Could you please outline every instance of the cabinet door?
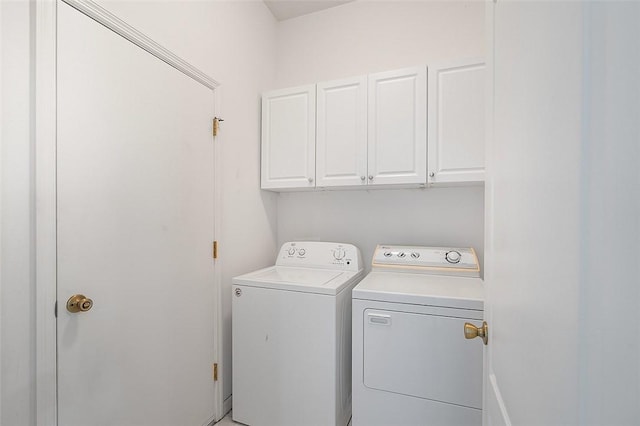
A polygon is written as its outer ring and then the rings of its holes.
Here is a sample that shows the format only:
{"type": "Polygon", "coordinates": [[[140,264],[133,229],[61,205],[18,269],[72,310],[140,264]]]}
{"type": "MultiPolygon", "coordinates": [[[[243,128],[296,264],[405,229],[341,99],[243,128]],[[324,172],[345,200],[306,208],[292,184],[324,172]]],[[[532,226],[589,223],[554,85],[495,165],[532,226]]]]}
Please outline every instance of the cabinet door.
{"type": "Polygon", "coordinates": [[[368,126],[368,176],[369,184],[426,184],[426,114],[427,88],[426,67],[415,67],[369,75],[368,126]]]}
{"type": "Polygon", "coordinates": [[[321,83],[317,83],[317,138],[316,161],[317,186],[325,187],[366,185],[367,165],[367,80],[366,76],[351,78],[321,83]]]}
{"type": "Polygon", "coordinates": [[[483,59],[475,59],[443,63],[429,66],[429,96],[428,119],[429,127],[428,164],[430,184],[446,183],[479,182],[484,181],[484,167],[485,77],[485,65],[483,59]]]}
{"type": "Polygon", "coordinates": [[[261,184],[262,189],[313,188],[315,184],[315,85],[309,85],[300,87],[284,89],[265,93],[262,98],[262,123],[261,184]]]}

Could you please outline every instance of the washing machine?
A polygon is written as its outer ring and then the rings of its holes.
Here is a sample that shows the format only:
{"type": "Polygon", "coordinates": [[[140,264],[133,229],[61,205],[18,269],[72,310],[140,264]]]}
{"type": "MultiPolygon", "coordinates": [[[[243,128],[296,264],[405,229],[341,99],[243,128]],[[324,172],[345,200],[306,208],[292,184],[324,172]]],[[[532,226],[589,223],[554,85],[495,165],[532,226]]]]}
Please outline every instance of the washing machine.
{"type": "Polygon", "coordinates": [[[466,321],[481,327],[484,306],[483,288],[477,256],[472,248],[451,248],[379,245],[375,250],[372,262],[372,270],[353,290],[353,426],[424,425],[455,426],[469,425],[480,426],[482,422],[483,343],[481,339],[466,340],[464,329],[466,321]]]}
{"type": "Polygon", "coordinates": [[[233,420],[250,426],[346,426],[351,415],[351,335],[352,325],[351,296],[353,288],[364,275],[361,255],[358,248],[349,244],[322,242],[288,242],[281,247],[274,266],[233,278],[232,282],[233,420]]]}

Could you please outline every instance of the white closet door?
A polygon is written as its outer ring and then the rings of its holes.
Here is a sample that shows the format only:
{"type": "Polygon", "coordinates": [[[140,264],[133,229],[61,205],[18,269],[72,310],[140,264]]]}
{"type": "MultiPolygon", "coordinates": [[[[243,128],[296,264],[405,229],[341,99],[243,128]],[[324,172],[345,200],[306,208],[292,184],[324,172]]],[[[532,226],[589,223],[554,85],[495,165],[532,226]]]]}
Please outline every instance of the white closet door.
{"type": "Polygon", "coordinates": [[[361,76],[352,78],[320,83],[317,84],[317,136],[316,161],[317,186],[323,187],[338,186],[358,186],[367,184],[367,76],[361,76]]]}
{"type": "Polygon", "coordinates": [[[262,103],[262,154],[261,185],[262,189],[315,188],[315,116],[316,112],[315,85],[309,85],[300,87],[272,91],[263,94],[262,103]]]}
{"type": "Polygon", "coordinates": [[[57,262],[58,425],[63,426],[167,426],[208,424],[214,418],[214,383],[211,376],[214,359],[215,284],[211,246],[214,235],[214,156],[211,123],[213,112],[212,91],[60,1],[58,5],[57,262]],[[70,313],[65,306],[69,297],[78,293],[93,299],[94,305],[88,312],[70,313]]]}
{"type": "Polygon", "coordinates": [[[428,72],[429,80],[428,124],[429,128],[428,160],[429,180],[430,184],[466,182],[484,182],[485,98],[485,65],[482,58],[474,59],[453,61],[437,64],[430,64],[428,72]]]}
{"type": "Polygon", "coordinates": [[[426,67],[416,67],[369,75],[368,124],[369,149],[368,154],[368,176],[369,184],[426,184],[427,138],[426,132],[427,100],[427,86],[426,67]]]}

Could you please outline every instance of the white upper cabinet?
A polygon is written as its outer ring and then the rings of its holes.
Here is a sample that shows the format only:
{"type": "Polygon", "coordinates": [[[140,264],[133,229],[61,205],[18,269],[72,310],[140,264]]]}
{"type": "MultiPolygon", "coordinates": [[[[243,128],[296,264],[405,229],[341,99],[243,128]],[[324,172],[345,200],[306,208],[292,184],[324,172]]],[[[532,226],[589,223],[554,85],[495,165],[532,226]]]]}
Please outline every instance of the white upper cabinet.
{"type": "Polygon", "coordinates": [[[428,70],[429,84],[428,122],[429,134],[428,166],[429,184],[443,184],[477,182],[484,182],[485,94],[485,65],[483,59],[453,61],[430,65],[428,70]]]}
{"type": "Polygon", "coordinates": [[[368,124],[368,172],[367,179],[370,185],[405,184],[426,184],[427,136],[426,120],[427,112],[427,75],[426,67],[417,67],[379,73],[369,75],[368,124]]]}
{"type": "Polygon", "coordinates": [[[353,78],[317,83],[317,100],[316,165],[317,186],[322,187],[367,185],[367,76],[362,76],[353,78]]]}
{"type": "Polygon", "coordinates": [[[326,82],[264,93],[262,101],[262,188],[279,191],[321,188],[388,187],[415,187],[428,185],[465,184],[484,181],[485,65],[482,59],[453,61],[409,68],[326,82]]]}
{"type": "Polygon", "coordinates": [[[265,189],[302,189],[315,187],[315,121],[316,111],[315,84],[264,93],[262,99],[262,122],[261,187],[265,189]]]}

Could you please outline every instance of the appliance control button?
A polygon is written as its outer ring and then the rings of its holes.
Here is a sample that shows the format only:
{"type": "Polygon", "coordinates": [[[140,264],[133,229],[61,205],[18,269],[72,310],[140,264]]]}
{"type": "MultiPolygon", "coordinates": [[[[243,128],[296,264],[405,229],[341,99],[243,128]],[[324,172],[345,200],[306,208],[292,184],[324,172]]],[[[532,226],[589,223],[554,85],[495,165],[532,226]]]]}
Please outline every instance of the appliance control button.
{"type": "Polygon", "coordinates": [[[459,263],[461,259],[461,254],[457,251],[453,250],[446,253],[445,258],[448,262],[454,264],[459,263]]]}
{"type": "Polygon", "coordinates": [[[406,253],[404,252],[399,252],[397,256],[400,258],[404,258],[406,255],[406,253]]]}
{"type": "Polygon", "coordinates": [[[289,248],[288,253],[290,256],[291,254],[291,256],[295,254],[296,250],[295,248],[291,247],[292,248],[289,248]]]}
{"type": "Polygon", "coordinates": [[[392,253],[388,251],[387,251],[383,253],[384,257],[391,257],[392,255],[392,253]]]}
{"type": "Polygon", "coordinates": [[[412,252],[411,255],[412,258],[416,259],[420,257],[420,253],[416,252],[412,252]]]}
{"type": "Polygon", "coordinates": [[[304,256],[306,254],[306,250],[302,248],[301,247],[298,251],[298,253],[300,256],[304,256]]]}
{"type": "Polygon", "coordinates": [[[338,248],[334,250],[333,255],[336,260],[340,260],[344,258],[345,254],[345,250],[341,248],[338,248]]]}

